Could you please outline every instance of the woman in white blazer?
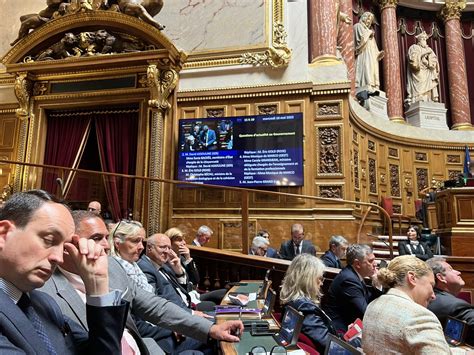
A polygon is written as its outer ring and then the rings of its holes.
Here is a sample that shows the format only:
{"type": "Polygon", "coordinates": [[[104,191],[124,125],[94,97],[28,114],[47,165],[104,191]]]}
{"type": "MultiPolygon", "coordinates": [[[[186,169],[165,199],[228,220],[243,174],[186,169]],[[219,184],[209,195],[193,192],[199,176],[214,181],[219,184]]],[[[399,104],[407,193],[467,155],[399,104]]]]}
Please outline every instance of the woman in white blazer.
{"type": "Polygon", "coordinates": [[[445,338],[441,324],[433,313],[426,308],[429,302],[435,297],[433,292],[434,278],[432,271],[425,262],[411,255],[397,257],[391,261],[387,268],[381,269],[378,274],[378,279],[389,291],[372,302],[368,306],[363,319],[363,331],[362,346],[365,353],[369,355],[374,354],[449,354],[450,350],[445,338]]]}

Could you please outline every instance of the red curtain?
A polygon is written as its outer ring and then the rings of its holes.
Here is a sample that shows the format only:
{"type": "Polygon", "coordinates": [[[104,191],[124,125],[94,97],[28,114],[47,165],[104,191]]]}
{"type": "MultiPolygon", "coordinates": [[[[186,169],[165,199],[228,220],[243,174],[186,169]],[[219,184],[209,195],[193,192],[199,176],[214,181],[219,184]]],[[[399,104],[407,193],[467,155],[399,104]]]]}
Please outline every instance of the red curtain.
{"type": "MultiPolygon", "coordinates": [[[[60,115],[50,115],[47,119],[47,131],[44,164],[68,167],[73,167],[74,162],[78,165],[80,156],[84,147],[86,137],[89,131],[90,118],[77,115],[73,117],[60,115]]],[[[58,190],[57,178],[63,178],[69,174],[65,173],[63,177],[59,171],[47,170],[43,171],[42,184],[43,189],[51,193],[56,193],[58,190]]],[[[66,179],[62,179],[64,184],[66,179]]]]}
{"type": "MultiPolygon", "coordinates": [[[[99,149],[102,171],[107,172],[135,175],[136,166],[137,143],[138,127],[138,118],[136,112],[127,112],[119,113],[116,112],[108,114],[100,115],[95,118],[95,124],[99,149]]],[[[115,220],[126,217],[133,204],[133,192],[134,184],[132,179],[112,177],[105,177],[104,182],[107,196],[112,215],[115,220]]]]}

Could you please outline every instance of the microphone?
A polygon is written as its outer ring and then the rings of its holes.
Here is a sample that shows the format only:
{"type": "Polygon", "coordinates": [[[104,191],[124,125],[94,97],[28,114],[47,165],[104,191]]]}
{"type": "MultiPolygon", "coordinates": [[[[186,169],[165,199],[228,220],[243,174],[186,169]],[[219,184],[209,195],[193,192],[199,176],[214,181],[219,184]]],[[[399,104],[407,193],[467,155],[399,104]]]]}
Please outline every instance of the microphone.
{"type": "Polygon", "coordinates": [[[63,182],[62,178],[58,178],[60,177],[56,178],[56,180],[55,180],[57,185],[59,186],[60,196],[63,200],[64,196],[64,189],[63,182]]]}

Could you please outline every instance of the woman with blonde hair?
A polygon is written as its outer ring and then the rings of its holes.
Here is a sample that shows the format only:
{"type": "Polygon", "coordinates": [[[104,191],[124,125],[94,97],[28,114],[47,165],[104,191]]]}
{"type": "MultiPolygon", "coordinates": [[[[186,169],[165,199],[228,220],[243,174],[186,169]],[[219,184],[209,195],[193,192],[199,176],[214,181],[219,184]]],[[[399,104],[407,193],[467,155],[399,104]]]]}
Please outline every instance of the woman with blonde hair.
{"type": "Polygon", "coordinates": [[[282,283],[282,288],[280,294],[280,302],[286,306],[290,306],[304,314],[304,319],[301,332],[311,339],[316,349],[319,353],[323,354],[329,341],[329,334],[336,335],[336,331],[332,324],[331,320],[319,306],[321,294],[321,288],[323,281],[323,276],[325,267],[322,261],[318,258],[310,254],[302,254],[295,257],[288,268],[282,283]]]}
{"type": "Polygon", "coordinates": [[[138,259],[139,259],[144,248],[143,244],[146,234],[141,222],[130,220],[122,220],[111,227],[111,231],[109,234],[109,238],[110,252],[113,257],[118,260],[128,275],[137,285],[139,287],[149,292],[154,293],[154,289],[148,282],[146,277],[137,264],[138,259]]]}
{"type": "Polygon", "coordinates": [[[364,327],[362,339],[362,347],[366,354],[394,353],[401,354],[449,354],[450,350],[444,336],[442,327],[435,315],[426,308],[429,302],[434,299],[434,276],[429,266],[423,261],[412,255],[395,257],[386,268],[381,269],[378,273],[378,279],[384,287],[389,289],[387,293],[381,296],[369,304],[365,313],[363,321],[364,327]]]}

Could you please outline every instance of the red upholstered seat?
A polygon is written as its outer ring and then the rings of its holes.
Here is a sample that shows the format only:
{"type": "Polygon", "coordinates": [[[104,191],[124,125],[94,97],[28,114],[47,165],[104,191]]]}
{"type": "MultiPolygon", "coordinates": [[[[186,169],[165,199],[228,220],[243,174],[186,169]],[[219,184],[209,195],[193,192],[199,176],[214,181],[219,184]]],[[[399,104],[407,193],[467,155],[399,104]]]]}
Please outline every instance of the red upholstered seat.
{"type": "Polygon", "coordinates": [[[470,291],[462,291],[456,296],[459,298],[463,300],[464,300],[470,304],[472,304],[472,295],[470,291]]]}
{"type": "MultiPolygon", "coordinates": [[[[393,204],[393,199],[390,197],[382,197],[381,203],[381,207],[388,213],[391,219],[390,224],[391,222],[393,227],[393,222],[398,221],[398,235],[403,235],[402,232],[402,222],[405,221],[409,223],[410,222],[410,218],[401,214],[394,213],[393,204]]],[[[388,231],[388,229],[386,223],[386,218],[383,219],[384,227],[384,232],[388,231]]]]}
{"type": "Polygon", "coordinates": [[[297,344],[299,348],[306,352],[307,354],[314,355],[318,355],[320,354],[317,350],[310,346],[302,342],[298,342],[297,344]]]}

